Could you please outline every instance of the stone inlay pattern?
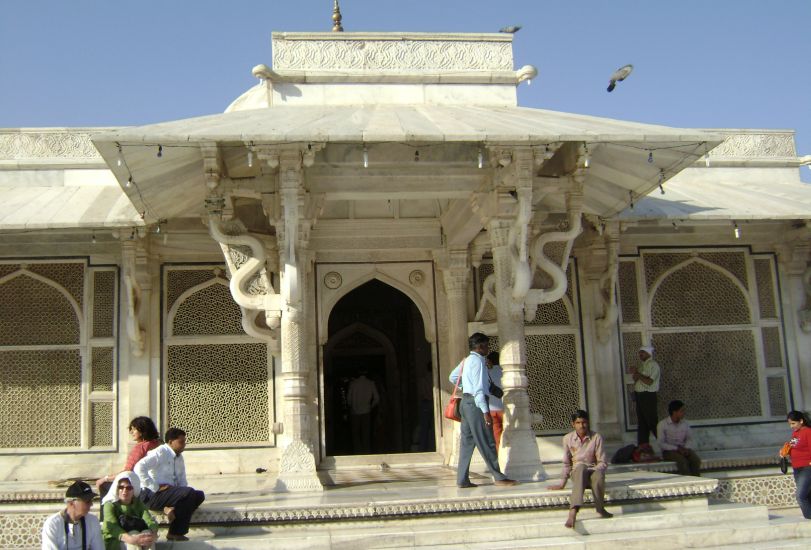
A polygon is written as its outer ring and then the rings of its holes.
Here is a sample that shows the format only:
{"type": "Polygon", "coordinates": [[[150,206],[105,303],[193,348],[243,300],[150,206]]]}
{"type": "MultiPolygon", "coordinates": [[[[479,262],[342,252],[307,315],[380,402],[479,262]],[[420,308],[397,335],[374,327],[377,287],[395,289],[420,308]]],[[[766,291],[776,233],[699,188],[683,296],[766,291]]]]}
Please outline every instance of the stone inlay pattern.
{"type": "Polygon", "coordinates": [[[513,71],[512,46],[510,42],[485,42],[474,40],[418,40],[406,38],[399,40],[377,40],[366,38],[362,40],[340,39],[316,39],[294,40],[274,38],[272,42],[273,58],[273,68],[277,70],[366,70],[371,71],[424,70],[502,70],[513,71]]]}
{"type": "Polygon", "coordinates": [[[772,475],[753,477],[720,479],[717,491],[711,495],[711,499],[767,506],[772,508],[776,507],[797,506],[795,494],[796,486],[793,477],[790,473],[786,475],[772,475]]]}
{"type": "Polygon", "coordinates": [[[8,513],[0,514],[0,548],[8,549],[27,548],[38,548],[42,545],[40,535],[43,523],[55,511],[47,514],[41,513],[8,513]]]}
{"type": "Polygon", "coordinates": [[[667,404],[674,399],[686,399],[690,408],[690,417],[697,420],[761,416],[759,377],[755,355],[754,338],[751,330],[674,333],[658,333],[653,335],[653,344],[656,349],[658,363],[665,366],[661,377],[658,401],[660,418],[665,418],[667,404]],[[724,399],[718,399],[718,388],[725,388],[724,399]]]}
{"type": "Polygon", "coordinates": [[[269,399],[267,353],[267,345],[261,343],[241,344],[204,345],[169,345],[168,350],[168,403],[170,424],[184,427],[189,434],[189,443],[218,443],[269,442],[269,399]]]}
{"type": "Polygon", "coordinates": [[[80,437],[81,357],[78,349],[63,350],[16,350],[0,351],[0,403],[0,448],[51,447],[77,447],[81,445],[80,437]]]}
{"type": "Polygon", "coordinates": [[[529,380],[528,392],[531,412],[542,414],[542,423],[532,425],[536,431],[566,431],[570,429],[569,418],[572,411],[580,407],[580,387],[577,356],[577,345],[573,334],[526,335],[527,353],[527,362],[526,369],[529,380]]]}
{"type": "Polygon", "coordinates": [[[694,262],[688,264],[667,276],[658,287],[651,303],[651,322],[653,326],[662,327],[723,325],[730,324],[746,324],[751,321],[747,298],[728,276],[701,263],[694,262]]]}

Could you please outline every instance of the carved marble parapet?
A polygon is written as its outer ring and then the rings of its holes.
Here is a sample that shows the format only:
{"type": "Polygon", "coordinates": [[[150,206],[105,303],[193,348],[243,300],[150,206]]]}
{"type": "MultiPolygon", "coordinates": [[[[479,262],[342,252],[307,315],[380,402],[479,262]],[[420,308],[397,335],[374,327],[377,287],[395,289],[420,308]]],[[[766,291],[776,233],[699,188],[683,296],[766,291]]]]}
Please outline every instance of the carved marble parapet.
{"type": "Polygon", "coordinates": [[[480,34],[359,33],[274,33],[272,40],[274,70],[329,70],[400,71],[415,70],[438,71],[492,71],[513,70],[512,35],[480,34]]]}
{"type": "MultiPolygon", "coordinates": [[[[735,158],[770,157],[775,158],[796,157],[795,145],[793,132],[741,132],[728,135],[723,142],[713,149],[707,155],[711,158],[735,158]]],[[[725,134],[722,130],[720,133],[725,134]]]]}
{"type": "Polygon", "coordinates": [[[102,161],[101,156],[90,139],[91,133],[86,131],[61,129],[53,129],[49,130],[6,130],[0,131],[0,161],[10,160],[21,161],[25,160],[66,159],[102,161]]]}

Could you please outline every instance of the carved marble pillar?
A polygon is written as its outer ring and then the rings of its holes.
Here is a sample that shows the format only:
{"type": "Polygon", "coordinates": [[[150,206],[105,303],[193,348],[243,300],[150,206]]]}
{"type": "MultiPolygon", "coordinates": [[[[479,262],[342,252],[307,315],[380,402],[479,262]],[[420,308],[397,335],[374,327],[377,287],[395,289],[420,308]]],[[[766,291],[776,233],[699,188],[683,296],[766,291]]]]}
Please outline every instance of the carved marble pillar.
{"type": "Polygon", "coordinates": [[[620,359],[619,342],[616,332],[618,313],[615,290],[618,267],[619,234],[617,221],[598,227],[602,232],[602,238],[598,238],[577,257],[583,258],[582,271],[585,275],[582,290],[582,312],[585,346],[586,383],[589,394],[597,397],[591,401],[591,413],[595,428],[607,439],[621,439],[623,406],[619,394],[613,389],[621,386],[621,369],[617,366],[620,359]]]}
{"type": "MultiPolygon", "coordinates": [[[[122,273],[124,294],[122,302],[128,345],[130,353],[122,356],[126,374],[122,379],[126,380],[126,393],[120,391],[120,395],[126,395],[127,402],[122,404],[127,414],[119,414],[121,422],[125,423],[135,416],[143,415],[152,417],[155,412],[153,394],[151,390],[150,364],[151,355],[149,348],[151,340],[150,336],[159,336],[155,333],[149,334],[144,327],[151,325],[156,327],[161,325],[148,323],[152,301],[152,281],[149,268],[148,255],[142,238],[129,238],[133,235],[125,232],[121,234],[122,273]]],[[[126,433],[126,424],[119,426],[126,433]]]]}
{"type": "MultiPolygon", "coordinates": [[[[467,249],[452,249],[443,254],[443,259],[440,263],[443,279],[443,284],[447,300],[447,346],[446,359],[440,366],[439,373],[441,386],[449,388],[447,394],[443,393],[442,405],[444,405],[452,389],[448,380],[450,373],[469,353],[468,338],[468,294],[470,279],[469,255],[467,249]]],[[[458,462],[459,434],[458,423],[442,420],[445,424],[443,443],[446,464],[454,465],[458,462]]]]}
{"type": "Polygon", "coordinates": [[[315,412],[314,405],[317,400],[311,381],[315,368],[307,349],[307,331],[309,310],[305,308],[306,302],[304,295],[307,289],[305,282],[307,256],[305,252],[309,229],[304,214],[304,201],[302,153],[297,150],[283,150],[279,156],[279,191],[281,202],[281,218],[277,227],[281,273],[282,306],[283,310],[281,324],[281,351],[284,395],[282,448],[276,489],[292,491],[319,491],[323,489],[316,472],[316,439],[313,429],[315,412]]]}
{"type": "Polygon", "coordinates": [[[811,305],[811,295],[807,295],[806,283],[811,263],[811,242],[804,240],[777,247],[783,311],[785,318],[785,334],[789,364],[794,367],[791,372],[792,378],[798,381],[794,386],[794,404],[796,409],[807,410],[811,407],[811,333],[804,331],[804,317],[811,305]]]}
{"type": "Polygon", "coordinates": [[[446,379],[450,372],[468,353],[468,293],[470,281],[470,273],[469,256],[466,249],[449,250],[447,268],[443,270],[443,281],[448,303],[448,372],[439,373],[446,379]]]}
{"type": "Polygon", "coordinates": [[[488,231],[491,237],[495,277],[498,334],[500,346],[500,359],[503,372],[505,423],[499,454],[499,461],[505,474],[512,479],[527,481],[539,481],[547,478],[541,461],[534,431],[532,427],[526,370],[526,347],[523,312],[514,301],[512,296],[513,280],[513,271],[510,247],[510,232],[513,222],[495,218],[489,224],[488,231]]]}

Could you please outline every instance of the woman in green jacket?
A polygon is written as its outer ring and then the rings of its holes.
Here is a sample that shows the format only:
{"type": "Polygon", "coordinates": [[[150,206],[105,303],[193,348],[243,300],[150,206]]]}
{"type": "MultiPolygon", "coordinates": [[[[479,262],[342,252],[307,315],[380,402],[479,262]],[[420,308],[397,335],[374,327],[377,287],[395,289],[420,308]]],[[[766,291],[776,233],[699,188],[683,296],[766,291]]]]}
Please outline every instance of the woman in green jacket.
{"type": "Polygon", "coordinates": [[[158,524],[149,512],[148,507],[137,497],[140,493],[140,480],[134,472],[124,471],[116,476],[107,494],[102,500],[103,519],[101,528],[104,541],[107,550],[154,549],[157,538],[158,524]]]}

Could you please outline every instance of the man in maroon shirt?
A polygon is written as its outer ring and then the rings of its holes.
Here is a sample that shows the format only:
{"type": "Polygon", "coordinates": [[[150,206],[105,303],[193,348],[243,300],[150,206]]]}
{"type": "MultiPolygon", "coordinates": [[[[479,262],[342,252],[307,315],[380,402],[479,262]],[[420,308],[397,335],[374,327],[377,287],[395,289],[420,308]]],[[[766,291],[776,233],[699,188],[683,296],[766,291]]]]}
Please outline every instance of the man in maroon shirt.
{"type": "Polygon", "coordinates": [[[572,416],[573,431],[563,437],[563,444],[564,452],[562,478],[561,482],[548,488],[555,490],[560,490],[564,488],[569,478],[574,482],[570,502],[570,510],[565,526],[569,528],[573,528],[579,510],[583,503],[585,488],[591,488],[597,513],[604,518],[609,518],[614,516],[605,510],[604,503],[606,461],[602,437],[589,429],[589,414],[583,410],[577,410],[572,416]]]}

